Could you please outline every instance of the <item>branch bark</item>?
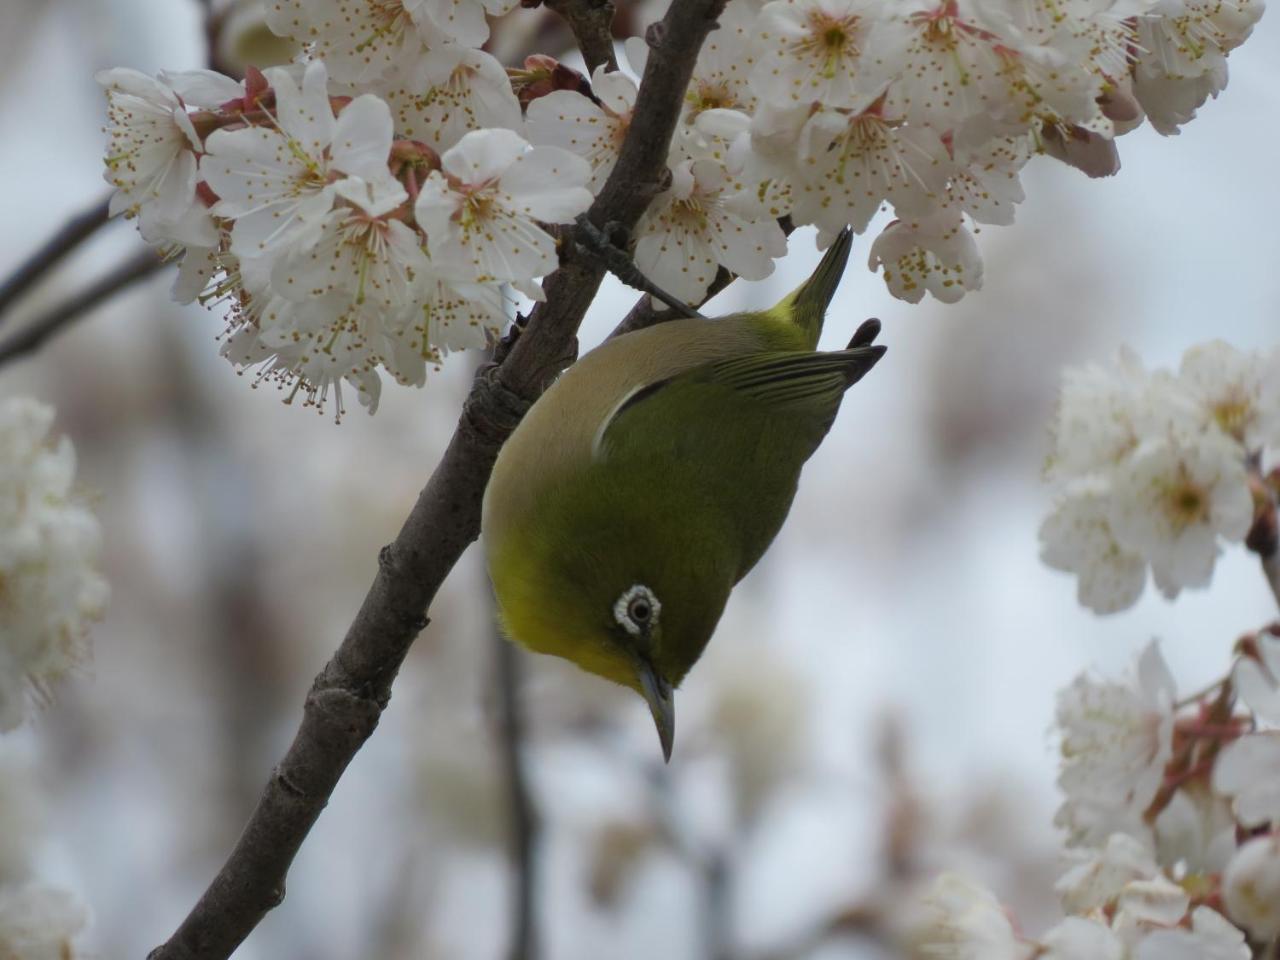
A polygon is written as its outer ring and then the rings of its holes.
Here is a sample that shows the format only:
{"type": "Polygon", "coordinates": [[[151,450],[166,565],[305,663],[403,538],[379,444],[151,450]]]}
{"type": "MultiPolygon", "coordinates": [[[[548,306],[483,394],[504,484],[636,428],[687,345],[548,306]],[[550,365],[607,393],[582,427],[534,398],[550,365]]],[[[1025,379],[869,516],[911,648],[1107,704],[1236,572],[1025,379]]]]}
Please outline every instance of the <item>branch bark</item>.
{"type": "Polygon", "coordinates": [[[544,0],[544,6],[556,13],[566,21],[572,31],[586,63],[588,76],[601,64],[607,64],[610,72],[618,69],[613,47],[612,26],[614,15],[614,0],[544,0]]]}
{"type": "Polygon", "coordinates": [[[108,274],[38,318],[0,344],[0,367],[36,349],[74,320],[98,306],[115,294],[157,272],[165,264],[156,252],[148,248],[140,252],[108,274]]]}
{"type": "MultiPolygon", "coordinates": [[[[567,232],[562,267],[545,282],[547,299],[535,307],[525,328],[500,363],[486,366],[478,373],[450,443],[396,539],[380,553],[378,573],[341,646],[316,679],[306,699],[301,725],[284,759],[272,773],[257,806],[228,860],[171,939],[151,952],[148,960],[222,960],[230,955],[268,911],[283,901],[287,869],[351,759],[374,729],[390,697],[391,684],[413,640],[427,624],[426,611],[447,574],[478,533],[482,495],[499,448],[538,395],[576,354],[575,333],[604,275],[601,267],[577,254],[574,229],[567,232]]],[[[666,157],[696,56],[727,0],[680,0],[648,34],[652,50],[643,76],[631,127],[614,170],[588,214],[597,225],[615,221],[630,231],[662,183],[666,157]]]]}
{"type": "Polygon", "coordinates": [[[108,222],[108,200],[104,198],[92,207],[72,217],[39,249],[0,285],[0,318],[13,303],[66,256],[100,228],[108,222]]]}

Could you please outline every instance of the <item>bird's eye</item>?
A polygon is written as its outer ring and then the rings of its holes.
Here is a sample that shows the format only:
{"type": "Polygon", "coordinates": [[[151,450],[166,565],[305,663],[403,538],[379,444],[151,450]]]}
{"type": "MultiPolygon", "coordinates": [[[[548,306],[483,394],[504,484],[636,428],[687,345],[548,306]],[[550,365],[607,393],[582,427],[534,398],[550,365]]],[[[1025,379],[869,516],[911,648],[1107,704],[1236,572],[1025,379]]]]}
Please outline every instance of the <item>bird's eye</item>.
{"type": "Polygon", "coordinates": [[[636,636],[650,629],[657,620],[661,610],[661,605],[652,591],[642,584],[636,584],[624,591],[615,604],[613,610],[615,621],[632,635],[636,636]]]}
{"type": "Polygon", "coordinates": [[[637,598],[632,600],[628,608],[628,613],[633,622],[643,625],[649,621],[652,612],[652,608],[647,600],[643,598],[637,598]]]}

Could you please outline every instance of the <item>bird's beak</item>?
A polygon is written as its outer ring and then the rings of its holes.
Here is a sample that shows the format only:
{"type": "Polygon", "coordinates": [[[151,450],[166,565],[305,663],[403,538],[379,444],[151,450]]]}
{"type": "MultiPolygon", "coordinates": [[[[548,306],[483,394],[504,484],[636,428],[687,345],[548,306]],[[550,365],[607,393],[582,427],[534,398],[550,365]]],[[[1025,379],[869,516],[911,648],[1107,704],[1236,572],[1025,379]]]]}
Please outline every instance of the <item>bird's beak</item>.
{"type": "Polygon", "coordinates": [[[656,726],[663,752],[664,761],[669,762],[673,747],[675,722],[673,692],[671,685],[657,673],[652,664],[646,659],[641,658],[637,665],[641,692],[648,704],[656,726]]]}

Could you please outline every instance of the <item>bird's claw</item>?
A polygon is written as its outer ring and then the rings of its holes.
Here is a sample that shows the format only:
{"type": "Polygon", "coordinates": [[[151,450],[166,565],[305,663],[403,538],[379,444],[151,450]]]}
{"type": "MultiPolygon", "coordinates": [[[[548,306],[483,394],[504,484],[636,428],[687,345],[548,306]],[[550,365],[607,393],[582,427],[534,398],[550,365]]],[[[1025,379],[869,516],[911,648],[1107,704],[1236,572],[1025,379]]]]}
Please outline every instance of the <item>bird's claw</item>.
{"type": "Polygon", "coordinates": [[[577,232],[576,245],[578,250],[600,263],[627,285],[650,295],[682,316],[701,319],[702,315],[686,303],[661,289],[646,277],[636,265],[626,249],[629,245],[628,231],[620,223],[613,221],[606,223],[603,228],[597,226],[584,212],[576,218],[577,232]]]}

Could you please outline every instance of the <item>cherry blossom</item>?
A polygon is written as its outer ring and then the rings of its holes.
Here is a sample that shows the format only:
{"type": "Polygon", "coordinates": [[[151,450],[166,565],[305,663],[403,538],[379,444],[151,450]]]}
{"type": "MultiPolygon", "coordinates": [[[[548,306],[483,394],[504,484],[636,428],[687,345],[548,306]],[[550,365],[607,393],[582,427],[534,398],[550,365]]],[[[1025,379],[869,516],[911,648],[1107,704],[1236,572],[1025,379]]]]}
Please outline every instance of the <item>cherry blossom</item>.
{"type": "Polygon", "coordinates": [[[1063,906],[1069,913],[1082,914],[1105,906],[1119,896],[1129,883],[1155,876],[1159,869],[1147,845],[1124,833],[1112,833],[1103,846],[1077,854],[1075,865],[1062,876],[1055,887],[1061,898],[1063,906]]]}
{"type": "Polygon", "coordinates": [[[757,43],[751,83],[756,93],[780,106],[814,103],[856,111],[864,110],[880,93],[899,60],[908,35],[899,18],[884,18],[883,6],[874,0],[777,0],[764,6],[755,27],[757,43]]]}
{"type": "Polygon", "coordinates": [[[399,137],[426,143],[439,154],[451,148],[469,131],[498,128],[519,131],[524,127],[520,107],[503,66],[492,56],[484,51],[451,44],[434,51],[412,71],[393,73],[376,89],[391,107],[399,137]]]}
{"type": "Polygon", "coordinates": [[[599,103],[576,91],[564,90],[554,91],[533,101],[527,109],[527,130],[532,143],[566,149],[584,158],[591,166],[592,174],[588,186],[593,194],[598,193],[615,164],[622,141],[628,129],[637,91],[636,83],[621,72],[607,72],[602,65],[592,75],[592,90],[599,103]]]}
{"type": "Polygon", "coordinates": [[[1031,955],[1030,947],[1019,940],[999,902],[989,890],[958,874],[949,873],[939,876],[925,894],[922,903],[922,915],[914,939],[917,950],[924,956],[944,958],[948,960],[1023,960],[1031,955]]]}
{"type": "Polygon", "coordinates": [[[746,279],[762,279],[773,272],[773,259],[785,255],[786,239],[772,214],[752,195],[741,190],[722,165],[713,160],[684,161],[673,170],[671,188],[654,200],[636,229],[635,263],[648,278],[672,295],[688,302],[701,302],[721,265],[746,279]]]}
{"type": "Polygon", "coordinates": [[[299,45],[306,44],[313,57],[326,63],[334,79],[344,84],[361,85],[376,82],[394,68],[414,65],[426,54],[427,46],[435,37],[432,23],[421,15],[422,0],[270,0],[267,5],[267,23],[273,31],[299,45]]]}
{"type": "Polygon", "coordinates": [[[1117,612],[1133,605],[1145,588],[1147,565],[1142,555],[1126,548],[1118,540],[1110,525],[1109,487],[1105,482],[1087,478],[1070,484],[1040,528],[1041,560],[1052,568],[1077,574],[1077,598],[1082,605],[1100,614],[1117,612]]]}
{"type": "Polygon", "coordinates": [[[537,223],[566,223],[589,206],[592,196],[585,186],[590,177],[590,167],[583,159],[564,150],[546,146],[532,147],[516,134],[502,129],[470,132],[441,157],[442,171],[433,171],[423,185],[414,209],[419,224],[426,231],[428,249],[434,264],[459,279],[477,281],[509,281],[522,286],[556,268],[555,240],[537,223]]]}
{"type": "Polygon", "coordinates": [[[202,86],[189,85],[188,93],[205,93],[209,99],[238,97],[241,88],[235,81],[203,70],[190,74],[171,74],[157,80],[131,69],[117,68],[96,73],[96,81],[106,89],[108,101],[108,140],[105,179],[116,188],[109,205],[110,214],[137,217],[142,237],[154,242],[176,240],[185,243],[213,244],[217,234],[196,196],[197,162],[195,151],[201,149],[201,141],[173,83],[199,79],[202,86]]]}
{"type": "Polygon", "coordinates": [[[512,10],[519,0],[412,0],[409,5],[420,11],[423,18],[445,37],[462,45],[473,47],[478,47],[488,39],[489,31],[486,16],[500,16],[512,10]]]}
{"type": "Polygon", "coordinates": [[[336,179],[343,174],[371,180],[389,179],[387,164],[393,133],[388,105],[373,95],[360,96],[346,105],[336,117],[330,107],[326,66],[319,61],[308,64],[299,89],[286,69],[272,69],[265,73],[276,93],[275,124],[212,132],[199,171],[220,199],[213,207],[213,214],[236,221],[231,232],[231,251],[241,258],[260,256],[294,241],[294,232],[324,216],[334,204],[336,179]]]}
{"type": "MultiPolygon", "coordinates": [[[[484,50],[489,18],[512,11],[516,0],[272,0],[265,15],[270,28],[302,49],[297,63],[237,82],[206,71],[148,77],[127,70],[102,74],[110,98],[112,210],[137,215],[143,234],[183,263],[173,296],[233,306],[225,353],[259,364],[259,375],[313,398],[329,392],[306,377],[359,383],[362,398],[372,403],[379,368],[403,383],[422,383],[425,367],[459,344],[486,344],[502,323],[501,284],[540,297],[536,282],[557,265],[555,241],[544,225],[569,222],[607,180],[629,128],[638,87],[630,75],[600,67],[588,84],[532,84],[484,50]],[[370,307],[352,312],[352,287],[336,278],[300,292],[302,232],[313,255],[316,224],[325,221],[329,246],[352,207],[339,185],[353,178],[389,197],[397,184],[408,201],[378,216],[402,279],[384,273],[355,296],[370,307]]],[[[787,246],[776,220],[817,227],[820,247],[847,227],[864,232],[882,211],[893,215],[868,250],[868,264],[901,300],[955,302],[982,285],[983,267],[973,224],[1011,224],[1024,194],[1020,171],[1035,154],[1047,154],[1099,177],[1118,169],[1116,138],[1151,116],[1158,129],[1171,133],[1227,81],[1226,55],[1247,37],[1263,8],[1256,0],[741,0],[729,5],[696,60],[666,160],[672,186],[652,204],[635,231],[637,267],[675,295],[698,301],[721,269],[750,278],[765,277],[787,246]]],[[[1056,443],[1050,479],[1067,485],[1041,535],[1045,561],[1078,575],[1081,600],[1101,612],[1119,610],[1140,596],[1148,566],[1165,594],[1206,582],[1220,543],[1239,539],[1239,471],[1209,438],[1216,430],[1251,453],[1278,440],[1276,362],[1220,346],[1188,357],[1182,374],[1107,386],[1088,376],[1063,422],[1096,424],[1056,443]],[[1161,473],[1168,490],[1184,475],[1209,506],[1198,521],[1138,487],[1161,473]]],[[[649,49],[635,36],[624,44],[633,69],[643,71],[649,49]]]]}
{"type": "Polygon", "coordinates": [[[1127,952],[1125,945],[1107,925],[1094,919],[1075,916],[1069,916],[1045,933],[1039,940],[1043,950],[1037,955],[1042,960],[1126,960],[1127,952]]]}
{"type": "Polygon", "coordinates": [[[1179,378],[1206,414],[1222,432],[1251,452],[1270,446],[1280,448],[1280,349],[1266,354],[1240,351],[1219,339],[1188,348],[1182,359],[1179,378]]]}
{"type": "Polygon", "coordinates": [[[1241,657],[1237,662],[1232,673],[1232,679],[1241,699],[1253,713],[1258,720],[1273,727],[1280,726],[1280,636],[1262,632],[1255,640],[1258,657],[1250,656],[1241,657]]]}
{"type": "Polygon", "coordinates": [[[912,303],[920,303],[926,291],[942,302],[957,302],[966,291],[981,288],[983,267],[974,238],[957,213],[944,210],[936,215],[913,220],[897,220],[890,224],[872,244],[869,260],[871,269],[882,268],[887,285],[895,296],[912,303]]]}
{"type": "Polygon", "coordinates": [[[0,887],[0,955],[15,960],[73,960],[88,956],[87,952],[78,948],[75,941],[88,924],[88,910],[70,894],[62,890],[31,882],[0,887]]]}
{"type": "Polygon", "coordinates": [[[1134,92],[1154,127],[1165,135],[1177,134],[1180,126],[1194,118],[1199,107],[1211,96],[1217,96],[1227,85],[1226,54],[1246,39],[1263,11],[1264,4],[1258,0],[1156,0],[1151,6],[1152,16],[1137,18],[1137,60],[1134,66],[1134,92]]]}
{"type": "Polygon", "coordinates": [[[1050,478],[1072,479],[1115,466],[1137,446],[1142,400],[1150,377],[1133,350],[1122,349],[1110,365],[1093,363],[1066,369],[1063,373],[1057,406],[1051,428],[1052,446],[1047,465],[1050,478]]]}
{"type": "Polygon", "coordinates": [[[97,569],[102,533],[97,520],[74,492],[75,456],[70,440],[64,436],[55,442],[50,436],[54,410],[27,398],[12,398],[0,403],[0,580],[5,588],[0,593],[0,732],[15,728],[26,717],[29,695],[46,700],[54,683],[87,657],[87,635],[91,623],[103,615],[110,590],[97,569]]]}
{"type": "Polygon", "coordinates": [[[1220,537],[1228,541],[1242,541],[1252,522],[1253,508],[1244,465],[1233,443],[1211,434],[1187,442],[1178,437],[1156,438],[1142,443],[1115,476],[1110,524],[1123,544],[1149,557],[1155,582],[1167,597],[1175,597],[1182,587],[1207,585],[1212,576],[1220,537]]]}
{"type": "Polygon", "coordinates": [[[1240,822],[1247,827],[1280,822],[1280,732],[1269,731],[1245,736],[1228,745],[1217,760],[1213,770],[1213,785],[1215,790],[1232,798],[1234,811],[1240,822]]]}
{"type": "Polygon", "coordinates": [[[861,112],[821,109],[809,115],[799,133],[798,171],[794,181],[794,215],[799,222],[817,224],[821,237],[832,238],[847,225],[861,233],[886,199],[892,203],[900,217],[919,217],[933,212],[943,199],[953,162],[940,134],[927,127],[906,126],[879,107],[861,112]]]}
{"type": "Polygon", "coordinates": [[[1054,424],[1046,477],[1060,486],[1056,506],[1041,528],[1042,559],[1051,566],[1077,574],[1080,602],[1100,613],[1111,613],[1133,604],[1141,593],[1148,565],[1158,588],[1171,599],[1185,587],[1203,587],[1210,581],[1222,543],[1241,542],[1252,525],[1254,509],[1248,476],[1248,454],[1268,442],[1276,431],[1270,397],[1280,386],[1276,355],[1244,354],[1220,342],[1188,349],[1180,373],[1146,372],[1132,355],[1124,352],[1111,366],[1092,365],[1066,372],[1054,424]]]}
{"type": "Polygon", "coordinates": [[[1252,953],[1245,941],[1244,934],[1218,913],[1208,907],[1200,906],[1193,911],[1191,929],[1170,929],[1153,932],[1139,943],[1135,952],[1135,960],[1250,960],[1252,953]]]}
{"type": "Polygon", "coordinates": [[[1141,653],[1134,676],[1129,682],[1099,681],[1083,674],[1059,694],[1055,721],[1061,735],[1062,766],[1058,782],[1066,798],[1055,820],[1068,830],[1070,843],[1086,845],[1101,843],[1113,830],[1129,828],[1155,797],[1172,751],[1173,708],[1176,697],[1174,681],[1156,643],[1152,643],[1141,653]]]}
{"type": "Polygon", "coordinates": [[[1272,834],[1253,838],[1242,845],[1224,871],[1222,879],[1223,901],[1230,918],[1250,933],[1256,941],[1270,941],[1280,934],[1280,837],[1272,834]]]}

